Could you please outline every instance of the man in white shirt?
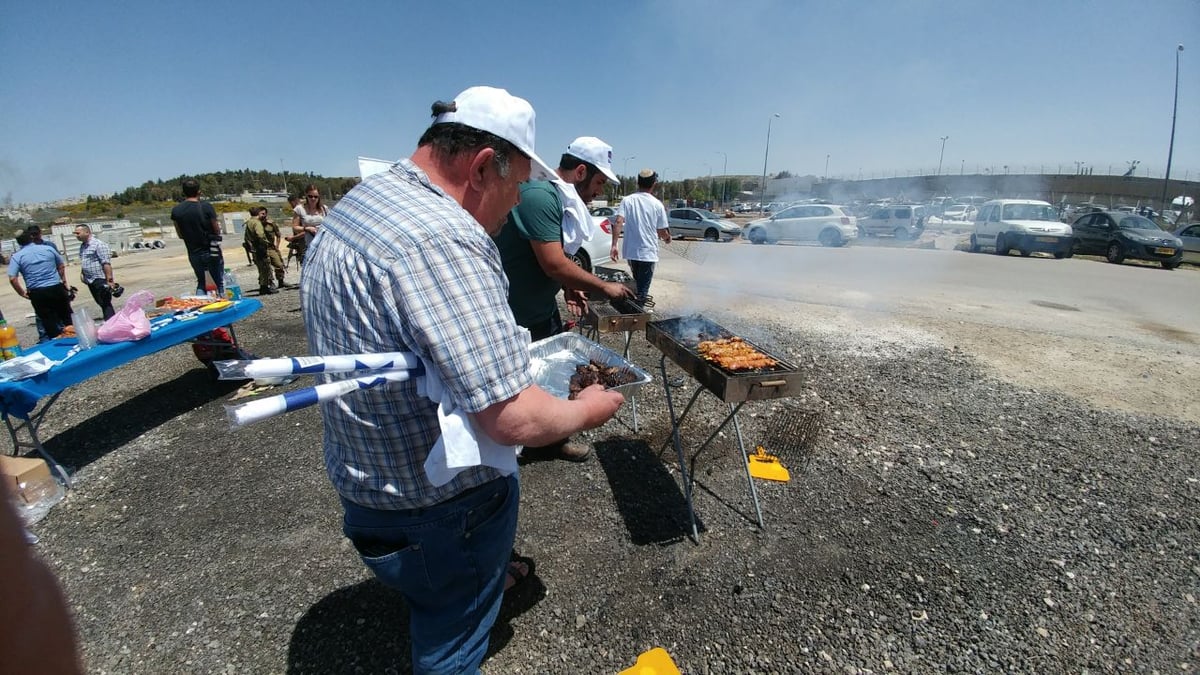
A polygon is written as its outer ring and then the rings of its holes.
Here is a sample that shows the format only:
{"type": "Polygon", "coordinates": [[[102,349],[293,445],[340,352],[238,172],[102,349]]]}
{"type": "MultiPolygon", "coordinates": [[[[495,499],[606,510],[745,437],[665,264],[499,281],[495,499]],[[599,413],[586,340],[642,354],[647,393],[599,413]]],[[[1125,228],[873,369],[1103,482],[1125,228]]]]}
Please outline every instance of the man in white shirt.
{"type": "Polygon", "coordinates": [[[658,240],[670,244],[671,238],[666,208],[653,194],[659,175],[651,169],[643,169],[637,177],[638,191],[624,198],[619,205],[612,236],[613,242],[610,254],[614,261],[619,259],[618,249],[629,263],[632,275],[636,282],[637,302],[649,312],[654,303],[649,291],[658,255],[658,240]],[[620,248],[619,243],[623,230],[625,235],[624,245],[620,248]]]}

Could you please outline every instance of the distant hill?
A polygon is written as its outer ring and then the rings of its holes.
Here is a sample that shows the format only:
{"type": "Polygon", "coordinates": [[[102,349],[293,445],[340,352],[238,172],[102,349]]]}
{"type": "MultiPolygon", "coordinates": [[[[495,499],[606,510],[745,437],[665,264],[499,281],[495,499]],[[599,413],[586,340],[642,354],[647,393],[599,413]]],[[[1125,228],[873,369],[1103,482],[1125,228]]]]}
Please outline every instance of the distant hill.
{"type": "MultiPolygon", "coordinates": [[[[199,181],[202,194],[211,200],[219,195],[239,195],[244,192],[280,191],[292,194],[300,194],[310,184],[316,186],[321,193],[331,200],[339,198],[360,181],[357,177],[326,177],[313,174],[280,173],[261,170],[244,169],[177,177],[164,180],[148,181],[137,187],[130,187],[111,196],[108,201],[124,206],[140,203],[145,204],[183,200],[181,183],[184,178],[192,177],[199,181]]],[[[89,201],[99,198],[89,197],[89,201]]]]}

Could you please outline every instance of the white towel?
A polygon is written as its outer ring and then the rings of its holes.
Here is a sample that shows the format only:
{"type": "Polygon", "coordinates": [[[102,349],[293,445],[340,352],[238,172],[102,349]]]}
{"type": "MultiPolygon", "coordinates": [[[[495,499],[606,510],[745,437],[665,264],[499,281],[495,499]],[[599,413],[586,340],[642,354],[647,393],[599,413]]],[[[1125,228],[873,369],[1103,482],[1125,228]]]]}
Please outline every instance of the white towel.
{"type": "Polygon", "coordinates": [[[564,212],[562,222],[563,244],[564,252],[569,256],[574,255],[583,244],[593,238],[595,230],[591,216],[586,204],[582,200],[573,185],[560,179],[554,179],[552,182],[560,193],[564,212]]]}
{"type": "Polygon", "coordinates": [[[521,447],[502,445],[494,441],[484,432],[476,428],[469,415],[457,406],[444,386],[435,370],[425,363],[425,374],[417,380],[418,392],[438,404],[438,419],[442,434],[430,451],[424,466],[429,481],[436,486],[445,485],[464,469],[482,465],[494,468],[507,477],[518,470],[517,454],[521,447]]]}

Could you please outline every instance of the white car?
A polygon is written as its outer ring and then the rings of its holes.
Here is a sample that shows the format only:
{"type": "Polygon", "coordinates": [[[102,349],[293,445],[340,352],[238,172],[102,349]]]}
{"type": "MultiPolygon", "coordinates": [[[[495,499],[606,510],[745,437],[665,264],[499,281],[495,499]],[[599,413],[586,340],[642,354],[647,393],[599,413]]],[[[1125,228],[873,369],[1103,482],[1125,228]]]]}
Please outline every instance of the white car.
{"type": "Polygon", "coordinates": [[[805,204],[786,208],[768,217],[752,221],[744,226],[742,236],[754,244],[775,243],[782,241],[817,242],[825,246],[843,246],[858,237],[857,219],[842,206],[822,204],[805,204]]]}
{"type": "Polygon", "coordinates": [[[604,264],[611,260],[612,224],[609,217],[593,215],[592,218],[595,229],[592,239],[584,242],[578,251],[570,258],[585,271],[592,272],[595,266],[604,264]]]}
{"type": "Polygon", "coordinates": [[[942,219],[945,221],[954,221],[969,222],[973,221],[978,209],[975,206],[967,204],[953,204],[944,209],[942,219]]]}
{"type": "Polygon", "coordinates": [[[1026,257],[1037,251],[1045,251],[1060,259],[1072,256],[1073,227],[1060,221],[1057,209],[1047,202],[1038,200],[1012,199],[987,201],[980,209],[976,217],[968,251],[978,252],[984,247],[991,247],[997,255],[1007,255],[1014,248],[1026,257]]]}

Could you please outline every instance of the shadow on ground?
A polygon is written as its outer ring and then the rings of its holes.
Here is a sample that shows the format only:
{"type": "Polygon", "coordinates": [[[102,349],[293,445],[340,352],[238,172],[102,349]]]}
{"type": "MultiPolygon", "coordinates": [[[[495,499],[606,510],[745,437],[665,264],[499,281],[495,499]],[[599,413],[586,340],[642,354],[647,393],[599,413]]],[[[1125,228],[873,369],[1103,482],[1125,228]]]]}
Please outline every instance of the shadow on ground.
{"type": "MultiPolygon", "coordinates": [[[[287,672],[294,675],[313,673],[406,673],[412,671],[408,610],[400,593],[372,579],[334,592],[311,607],[297,623],[289,645],[287,672]]],[[[525,582],[505,595],[497,620],[490,633],[488,658],[505,648],[515,634],[510,622],[546,597],[546,588],[536,576],[536,572],[532,572],[525,582]]]]}
{"type": "MultiPolygon", "coordinates": [[[[613,439],[595,443],[596,456],[608,479],[613,497],[634,545],[675,543],[691,534],[686,500],[679,484],[644,439],[613,439]]],[[[704,525],[697,520],[699,530],[704,531],[704,525]]]]}
{"type": "MultiPolygon", "coordinates": [[[[115,448],[121,447],[148,432],[210,401],[228,395],[242,385],[242,381],[213,381],[208,371],[200,366],[143,392],[136,396],[80,422],[48,439],[43,438],[43,446],[58,462],[76,471],[101,457],[115,448]]],[[[47,418],[53,419],[56,411],[52,409],[47,418]]]]}

